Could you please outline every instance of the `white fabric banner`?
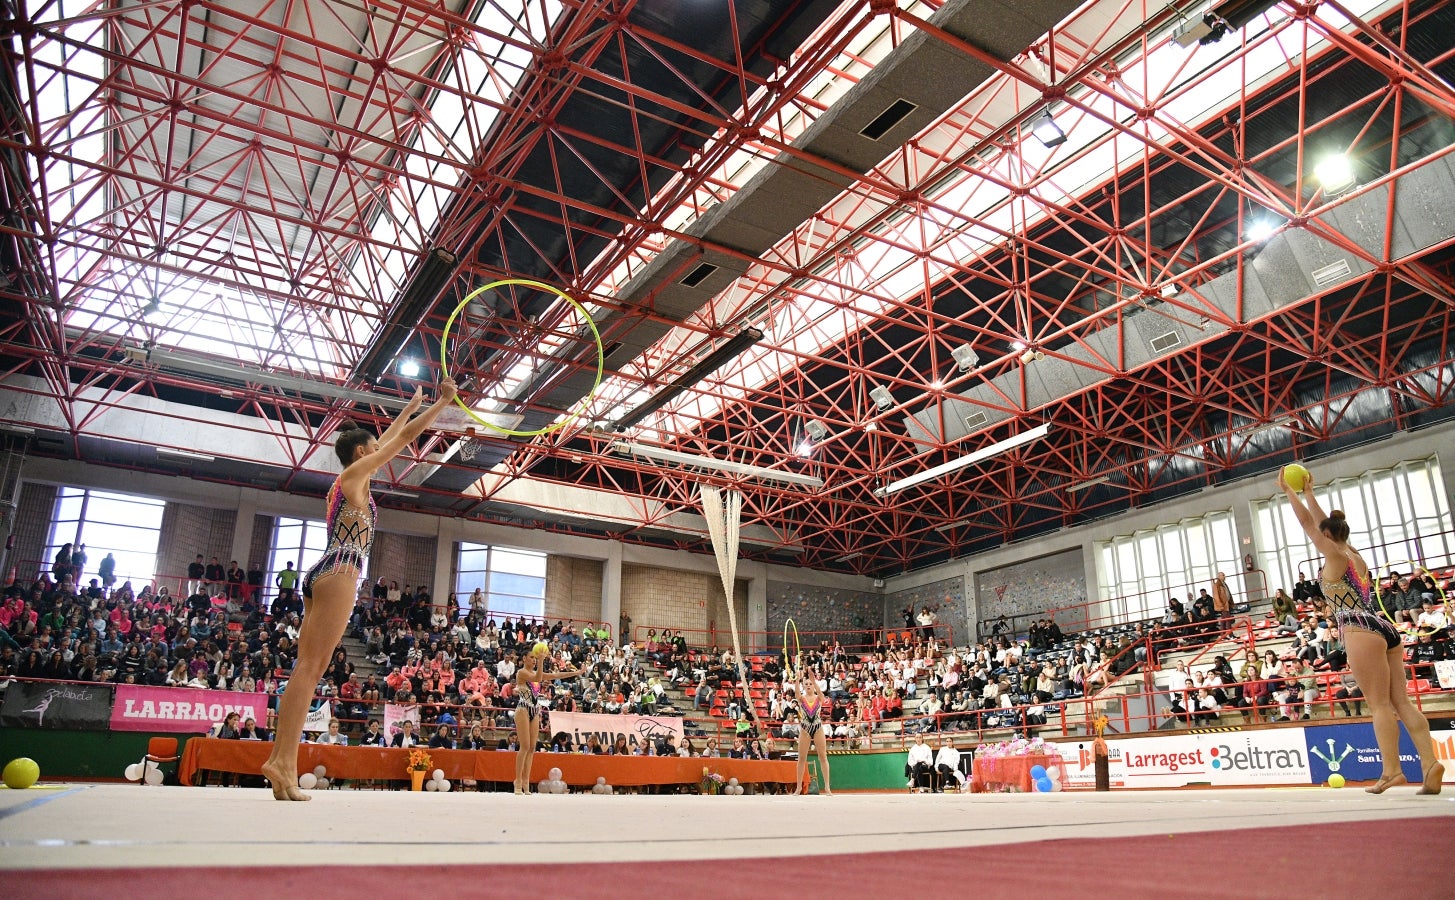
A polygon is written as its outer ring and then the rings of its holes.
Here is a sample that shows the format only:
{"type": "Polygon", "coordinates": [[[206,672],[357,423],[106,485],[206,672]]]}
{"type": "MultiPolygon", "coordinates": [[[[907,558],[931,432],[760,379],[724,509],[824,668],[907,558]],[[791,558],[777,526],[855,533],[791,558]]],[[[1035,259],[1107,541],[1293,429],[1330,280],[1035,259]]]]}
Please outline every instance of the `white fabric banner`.
{"type": "Polygon", "coordinates": [[[1434,662],[1434,672],[1439,683],[1442,688],[1447,690],[1455,687],[1455,660],[1442,660],[1434,662]]]}
{"type": "Polygon", "coordinates": [[[549,716],[551,734],[565,732],[571,736],[573,742],[578,745],[595,735],[603,746],[610,747],[623,734],[633,751],[645,741],[657,742],[670,735],[674,737],[679,747],[684,735],[683,718],[664,716],[652,717],[624,714],[599,714],[552,711],[549,716]]]}
{"type": "Polygon", "coordinates": [[[307,714],[303,728],[304,732],[322,732],[327,730],[329,721],[333,718],[333,701],[325,701],[316,708],[312,710],[307,714]]]}
{"type": "MultiPolygon", "coordinates": [[[[383,718],[383,725],[386,746],[392,742],[394,735],[400,731],[399,723],[407,719],[414,723],[414,733],[417,739],[420,733],[420,714],[418,706],[386,703],[383,718]]],[[[429,743],[427,737],[423,743],[429,743]]]]}

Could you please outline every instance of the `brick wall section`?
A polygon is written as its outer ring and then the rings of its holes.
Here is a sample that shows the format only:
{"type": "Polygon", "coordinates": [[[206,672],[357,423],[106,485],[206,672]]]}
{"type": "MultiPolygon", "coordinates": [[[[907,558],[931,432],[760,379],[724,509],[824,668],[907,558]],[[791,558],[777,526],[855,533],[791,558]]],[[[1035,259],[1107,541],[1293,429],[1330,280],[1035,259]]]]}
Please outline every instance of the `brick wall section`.
{"type": "MultiPolygon", "coordinates": [[[[633,639],[645,634],[648,628],[684,630],[689,644],[727,646],[731,641],[728,618],[721,581],[718,575],[627,564],[622,567],[622,610],[633,619],[633,639]]],[[[735,591],[736,607],[740,628],[746,628],[747,614],[746,586],[740,583],[735,591]]]]}
{"type": "MultiPolygon", "coordinates": [[[[249,559],[239,561],[245,570],[251,569],[253,563],[265,568],[268,564],[273,539],[274,517],[258,514],[254,516],[249,548],[249,559]]],[[[272,585],[272,573],[266,573],[265,584],[272,585]]]]}
{"type": "MultiPolygon", "coordinates": [[[[198,553],[203,554],[205,564],[215,555],[224,567],[231,561],[232,545],[237,522],[237,510],[205,507],[169,502],[165,505],[160,532],[157,571],[159,585],[166,583],[174,593],[178,590],[177,582],[185,577],[187,567],[198,553]]],[[[246,560],[239,563],[246,567],[246,560]]]]}
{"type": "Polygon", "coordinates": [[[7,558],[10,564],[18,568],[23,565],[19,572],[22,579],[34,580],[42,571],[49,571],[50,561],[45,552],[58,490],[57,486],[25,482],[22,486],[16,512],[14,531],[14,545],[7,558]]]}
{"type": "Polygon", "coordinates": [[[400,585],[417,589],[420,584],[428,585],[436,601],[442,601],[453,585],[433,585],[438,541],[435,537],[382,532],[376,532],[371,552],[368,577],[371,582],[383,577],[386,581],[398,581],[400,585]]]}
{"type": "MultiPolygon", "coordinates": [[[[599,621],[604,567],[602,561],[554,555],[549,555],[547,562],[544,609],[547,619],[571,619],[591,622],[599,621]]],[[[614,632],[616,623],[611,623],[614,632]]]]}

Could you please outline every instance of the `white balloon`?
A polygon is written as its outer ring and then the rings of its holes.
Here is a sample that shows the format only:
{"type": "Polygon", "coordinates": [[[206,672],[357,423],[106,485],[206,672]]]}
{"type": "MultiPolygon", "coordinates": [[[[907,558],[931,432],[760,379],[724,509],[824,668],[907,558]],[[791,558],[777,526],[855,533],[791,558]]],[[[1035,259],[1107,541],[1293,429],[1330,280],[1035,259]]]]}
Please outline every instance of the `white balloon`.
{"type": "Polygon", "coordinates": [[[596,781],[596,785],[605,785],[606,781],[604,776],[599,776],[596,781]]]}
{"type": "Polygon", "coordinates": [[[736,786],[740,783],[736,777],[729,778],[729,785],[736,786]]]}
{"type": "Polygon", "coordinates": [[[327,777],[317,777],[316,787],[321,790],[330,788],[331,783],[327,777]]]}
{"type": "Polygon", "coordinates": [[[562,777],[562,770],[557,767],[552,767],[548,773],[548,779],[551,781],[559,781],[562,777]]]}
{"type": "Polygon", "coordinates": [[[163,774],[160,768],[155,766],[151,766],[146,768],[145,779],[146,783],[152,785],[158,785],[162,783],[164,778],[163,774]]]}
{"type": "Polygon", "coordinates": [[[326,776],[326,767],[323,765],[319,765],[314,768],[313,773],[316,777],[321,779],[326,776]]]}
{"type": "Polygon", "coordinates": [[[442,792],[449,792],[452,786],[450,781],[442,779],[439,783],[439,790],[442,792]]]}
{"type": "Polygon", "coordinates": [[[142,766],[136,762],[127,766],[124,773],[127,780],[132,781],[140,781],[142,777],[142,766]]]}
{"type": "Polygon", "coordinates": [[[1051,766],[1046,768],[1047,776],[1054,782],[1060,777],[1060,768],[1056,766],[1051,766]]]}
{"type": "Polygon", "coordinates": [[[430,779],[437,782],[445,780],[445,776],[442,769],[437,769],[433,771],[430,779]]]}
{"type": "Polygon", "coordinates": [[[298,781],[299,787],[305,790],[310,790],[315,788],[318,781],[317,776],[310,772],[306,772],[299,776],[298,781]]]}
{"type": "Polygon", "coordinates": [[[549,779],[544,779],[538,785],[538,793],[545,794],[552,793],[552,787],[549,779]]]}
{"type": "Polygon", "coordinates": [[[555,782],[555,793],[560,794],[566,794],[570,791],[568,785],[562,780],[557,779],[555,782]]]}
{"type": "Polygon", "coordinates": [[[1052,792],[1058,792],[1064,790],[1063,783],[1059,780],[1052,780],[1052,792]]]}

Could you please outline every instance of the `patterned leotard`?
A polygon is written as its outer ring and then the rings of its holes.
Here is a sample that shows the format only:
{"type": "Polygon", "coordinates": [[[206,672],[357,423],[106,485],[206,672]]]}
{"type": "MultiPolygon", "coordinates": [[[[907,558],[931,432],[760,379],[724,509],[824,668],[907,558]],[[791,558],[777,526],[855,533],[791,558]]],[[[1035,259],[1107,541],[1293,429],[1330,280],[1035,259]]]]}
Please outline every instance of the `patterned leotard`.
{"type": "Polygon", "coordinates": [[[329,490],[327,497],[326,527],[329,536],[328,543],[323,555],[304,575],[301,586],[303,596],[311,599],[313,583],[321,577],[343,571],[352,571],[360,580],[364,575],[372,543],[376,510],[374,499],[370,494],[367,507],[362,509],[349,502],[341,489],[340,483],[337,479],[329,490]]]}
{"type": "Polygon", "coordinates": [[[1401,636],[1390,620],[1382,614],[1372,596],[1372,584],[1367,578],[1361,577],[1352,562],[1347,564],[1343,578],[1336,582],[1320,581],[1325,599],[1335,608],[1335,619],[1340,628],[1353,627],[1377,633],[1385,639],[1388,648],[1392,649],[1401,645],[1401,636]]]}
{"type": "Polygon", "coordinates": [[[822,723],[820,718],[823,702],[821,698],[817,703],[810,707],[806,701],[802,703],[803,717],[801,726],[803,734],[811,740],[822,730],[822,723]]]}
{"type": "Polygon", "coordinates": [[[536,682],[527,682],[522,687],[529,689],[516,690],[516,708],[526,710],[529,717],[534,718],[539,714],[538,706],[539,686],[536,682]]]}

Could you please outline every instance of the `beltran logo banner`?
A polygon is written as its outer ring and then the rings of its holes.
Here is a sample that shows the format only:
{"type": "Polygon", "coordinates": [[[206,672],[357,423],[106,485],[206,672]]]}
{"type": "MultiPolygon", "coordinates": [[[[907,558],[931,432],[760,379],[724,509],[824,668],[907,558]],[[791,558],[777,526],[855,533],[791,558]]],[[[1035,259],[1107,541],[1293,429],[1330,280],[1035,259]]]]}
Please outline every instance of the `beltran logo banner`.
{"type": "Polygon", "coordinates": [[[214,724],[222,722],[229,712],[238,712],[241,719],[254,718],[260,727],[266,726],[268,696],[264,694],[182,688],[123,685],[115,686],[115,695],[111,711],[110,728],[115,731],[173,732],[202,734],[208,732],[214,724]]]}
{"type": "MultiPolygon", "coordinates": [[[[1109,741],[1109,773],[1112,787],[1151,788],[1179,787],[1188,785],[1245,786],[1310,783],[1310,766],[1302,727],[1248,732],[1172,735],[1109,741]]],[[[1066,764],[1065,768],[1072,788],[1094,787],[1094,762],[1089,741],[1076,744],[1062,743],[1058,745],[1066,764]]]]}

